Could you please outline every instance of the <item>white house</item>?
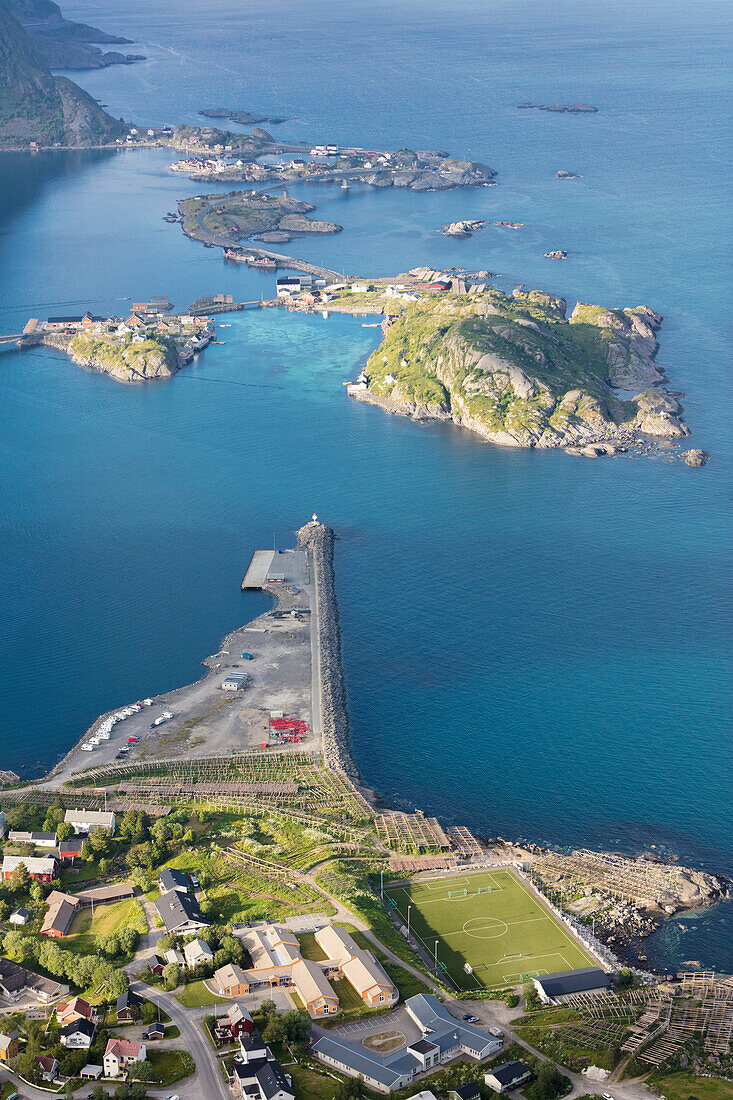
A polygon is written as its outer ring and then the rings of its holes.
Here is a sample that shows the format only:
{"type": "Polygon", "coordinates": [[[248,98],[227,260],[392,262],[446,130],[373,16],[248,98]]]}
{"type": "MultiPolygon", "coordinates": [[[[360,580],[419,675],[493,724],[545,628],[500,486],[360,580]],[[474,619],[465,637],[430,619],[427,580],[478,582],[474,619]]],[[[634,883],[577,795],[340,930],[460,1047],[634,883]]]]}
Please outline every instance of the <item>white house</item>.
{"type": "Polygon", "coordinates": [[[66,810],[64,822],[72,825],[76,834],[85,833],[90,834],[98,828],[103,827],[109,828],[113,835],[115,831],[115,814],[112,812],[81,809],[66,810]]]}
{"type": "Polygon", "coordinates": [[[194,939],[185,945],[183,949],[186,965],[191,970],[201,963],[213,961],[214,954],[207,943],[198,939],[194,939]]]}
{"type": "Polygon", "coordinates": [[[130,1063],[145,1061],[147,1052],[145,1044],[131,1040],[117,1039],[109,1039],[103,1059],[104,1073],[105,1077],[112,1078],[120,1076],[130,1063]]]}

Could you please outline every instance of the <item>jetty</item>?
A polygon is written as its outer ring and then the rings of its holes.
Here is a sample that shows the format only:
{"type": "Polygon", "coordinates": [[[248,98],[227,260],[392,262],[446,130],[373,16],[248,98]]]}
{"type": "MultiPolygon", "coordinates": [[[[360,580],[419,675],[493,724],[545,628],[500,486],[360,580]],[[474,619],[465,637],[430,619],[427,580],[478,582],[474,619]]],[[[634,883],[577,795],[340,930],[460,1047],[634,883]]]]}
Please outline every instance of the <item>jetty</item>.
{"type": "Polygon", "coordinates": [[[271,586],[302,586],[308,584],[309,566],[306,553],[302,550],[291,549],[285,550],[255,550],[241,585],[242,590],[251,589],[264,589],[271,586]]]}

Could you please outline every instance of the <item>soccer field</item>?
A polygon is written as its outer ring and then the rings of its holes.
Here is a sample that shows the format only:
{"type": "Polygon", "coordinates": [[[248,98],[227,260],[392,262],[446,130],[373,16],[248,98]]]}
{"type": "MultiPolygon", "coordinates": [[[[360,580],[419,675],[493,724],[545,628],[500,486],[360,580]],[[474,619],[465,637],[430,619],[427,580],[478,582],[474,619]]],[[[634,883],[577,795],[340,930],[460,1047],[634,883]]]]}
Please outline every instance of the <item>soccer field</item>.
{"type": "Polygon", "coordinates": [[[410,907],[410,930],[434,958],[436,939],[438,960],[460,991],[518,983],[525,978],[597,965],[583,950],[570,932],[539,902],[529,887],[511,871],[501,870],[460,876],[450,876],[385,888],[385,899],[406,925],[408,904],[410,907]],[[471,974],[464,969],[466,962],[473,969],[471,974]]]}

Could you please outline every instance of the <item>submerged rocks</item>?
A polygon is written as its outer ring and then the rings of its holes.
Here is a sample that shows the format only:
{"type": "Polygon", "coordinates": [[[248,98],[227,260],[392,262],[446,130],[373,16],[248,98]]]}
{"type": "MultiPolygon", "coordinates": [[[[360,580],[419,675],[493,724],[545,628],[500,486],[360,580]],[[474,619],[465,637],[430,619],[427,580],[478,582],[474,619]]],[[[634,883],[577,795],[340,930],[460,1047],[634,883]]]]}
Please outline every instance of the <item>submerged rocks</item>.
{"type": "Polygon", "coordinates": [[[579,114],[598,113],[598,108],[594,106],[582,103],[566,105],[560,104],[543,105],[538,103],[524,103],[518,105],[518,108],[526,110],[531,109],[555,113],[566,113],[579,114]]]}
{"type": "Polygon", "coordinates": [[[702,467],[706,465],[710,457],[709,453],[701,449],[691,449],[683,453],[684,460],[687,465],[694,467],[702,467]]]}
{"type": "Polygon", "coordinates": [[[569,254],[566,250],[555,250],[545,253],[544,256],[545,258],[549,258],[557,260],[568,258],[569,254]]]}
{"type": "Polygon", "coordinates": [[[556,172],[556,178],[561,179],[577,179],[581,178],[579,174],[568,171],[561,170],[556,172]]]}

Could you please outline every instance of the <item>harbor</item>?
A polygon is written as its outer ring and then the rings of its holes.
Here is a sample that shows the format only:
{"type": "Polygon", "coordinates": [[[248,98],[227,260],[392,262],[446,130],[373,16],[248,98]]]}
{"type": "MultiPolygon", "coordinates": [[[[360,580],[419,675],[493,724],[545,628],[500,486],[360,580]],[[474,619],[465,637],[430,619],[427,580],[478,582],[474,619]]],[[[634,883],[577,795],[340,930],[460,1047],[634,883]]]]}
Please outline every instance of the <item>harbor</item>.
{"type": "Polygon", "coordinates": [[[132,767],[139,764],[218,756],[271,749],[321,751],[319,659],[315,652],[318,634],[317,611],[310,553],[306,548],[255,551],[241,585],[242,590],[265,589],[274,599],[273,609],[228,634],[217,651],[202,660],[205,672],[197,682],[132,703],[100,716],[45,780],[44,785],[56,787],[83,772],[132,767]]]}

